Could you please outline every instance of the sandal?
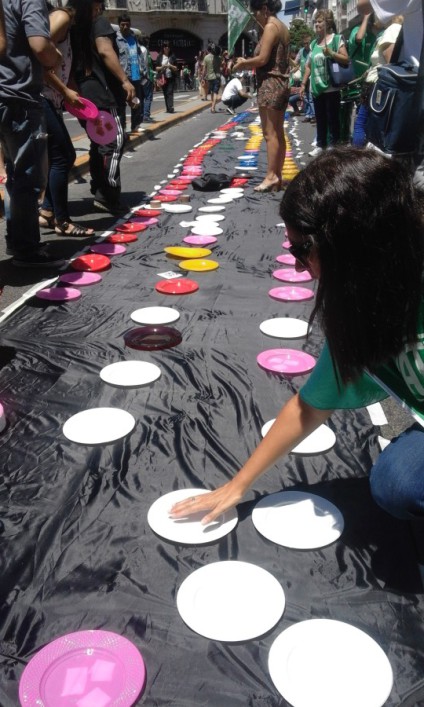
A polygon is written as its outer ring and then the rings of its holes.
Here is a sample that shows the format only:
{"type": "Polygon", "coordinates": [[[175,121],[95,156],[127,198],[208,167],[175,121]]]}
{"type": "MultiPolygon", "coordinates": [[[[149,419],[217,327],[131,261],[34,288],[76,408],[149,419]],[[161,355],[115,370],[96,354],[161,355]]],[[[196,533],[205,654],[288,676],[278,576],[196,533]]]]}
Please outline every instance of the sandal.
{"type": "Polygon", "coordinates": [[[76,225],[69,221],[64,221],[60,223],[56,223],[54,229],[56,234],[65,236],[76,237],[89,237],[94,235],[95,233],[94,229],[83,226],[76,225]],[[71,230],[67,230],[70,228],[71,226],[71,230]]]}
{"type": "Polygon", "coordinates": [[[42,213],[44,211],[41,209],[39,209],[39,226],[44,228],[48,228],[52,230],[55,229],[55,225],[56,225],[53,213],[50,216],[45,213],[46,212],[42,213]]]}

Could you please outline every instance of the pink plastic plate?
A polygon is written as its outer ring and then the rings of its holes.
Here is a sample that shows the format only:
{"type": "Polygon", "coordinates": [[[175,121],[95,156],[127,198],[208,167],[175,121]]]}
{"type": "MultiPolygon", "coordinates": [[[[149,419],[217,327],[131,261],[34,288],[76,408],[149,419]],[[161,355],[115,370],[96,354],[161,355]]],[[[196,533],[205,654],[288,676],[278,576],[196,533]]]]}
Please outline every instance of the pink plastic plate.
{"type": "Polygon", "coordinates": [[[111,143],[116,139],[118,132],[117,124],[114,117],[110,113],[100,110],[98,116],[93,120],[88,120],[86,124],[86,130],[90,139],[97,144],[104,145],[111,143]]]}
{"type": "Polygon", "coordinates": [[[285,240],[282,244],[282,247],[286,249],[289,249],[291,246],[291,244],[289,240],[285,240]]]}
{"type": "Polygon", "coordinates": [[[137,216],[133,217],[132,217],[129,223],[134,223],[143,224],[146,226],[151,226],[155,225],[159,223],[159,219],[154,217],[137,216]]]}
{"type": "Polygon", "coordinates": [[[35,654],[26,667],[21,677],[19,685],[19,696],[21,705],[42,705],[46,707],[69,707],[74,704],[83,707],[131,707],[136,701],[145,683],[146,670],[143,658],[137,648],[127,639],[113,632],[101,630],[87,630],[64,635],[48,644],[35,654]]]}
{"type": "Polygon", "coordinates": [[[314,292],[307,288],[292,286],[287,286],[283,287],[279,287],[273,288],[268,293],[271,298],[282,301],[295,301],[308,300],[314,298],[314,292]]]}
{"type": "Polygon", "coordinates": [[[195,179],[196,179],[196,176],[194,175],[180,175],[178,178],[178,180],[189,184],[190,183],[195,179]]]}
{"type": "Polygon", "coordinates": [[[312,276],[306,271],[298,272],[293,268],[287,268],[283,269],[280,269],[273,272],[273,276],[275,279],[287,282],[307,282],[313,280],[312,276]]]}
{"type": "Polygon", "coordinates": [[[260,353],[257,358],[258,365],[268,371],[290,375],[298,375],[307,373],[312,370],[316,363],[316,361],[314,357],[302,351],[290,349],[270,349],[260,353]]]}
{"type": "Polygon", "coordinates": [[[282,264],[289,265],[295,265],[296,259],[294,256],[289,253],[287,254],[282,254],[276,257],[276,261],[282,264]]]}
{"type": "Polygon", "coordinates": [[[170,188],[172,189],[162,189],[160,190],[160,194],[173,196],[177,196],[177,197],[181,195],[181,190],[174,189],[170,188]]]}
{"type": "Polygon", "coordinates": [[[190,235],[182,239],[184,242],[193,245],[204,246],[211,245],[217,242],[217,238],[212,236],[200,235],[190,235]]]}
{"type": "Polygon", "coordinates": [[[36,297],[43,300],[53,301],[58,302],[75,300],[81,297],[81,293],[79,289],[68,287],[53,287],[39,290],[36,294],[36,297]]]}
{"type": "Polygon", "coordinates": [[[126,252],[126,247],[120,244],[106,243],[99,244],[95,244],[90,246],[90,250],[94,253],[96,253],[110,256],[111,255],[118,255],[122,254],[126,252]]]}
{"type": "Polygon", "coordinates": [[[181,295],[193,293],[199,289],[198,283],[192,280],[184,278],[176,279],[158,282],[155,286],[156,291],[164,294],[175,295],[181,295]]]}
{"type": "Polygon", "coordinates": [[[93,120],[97,118],[99,114],[99,109],[92,102],[85,98],[80,97],[80,102],[84,104],[83,108],[76,107],[69,104],[65,102],[64,105],[65,109],[72,115],[79,119],[86,120],[93,120]]]}
{"type": "Polygon", "coordinates": [[[102,276],[98,273],[82,272],[76,272],[72,273],[65,273],[59,277],[60,282],[63,282],[70,285],[87,286],[95,284],[102,280],[102,276]]]}

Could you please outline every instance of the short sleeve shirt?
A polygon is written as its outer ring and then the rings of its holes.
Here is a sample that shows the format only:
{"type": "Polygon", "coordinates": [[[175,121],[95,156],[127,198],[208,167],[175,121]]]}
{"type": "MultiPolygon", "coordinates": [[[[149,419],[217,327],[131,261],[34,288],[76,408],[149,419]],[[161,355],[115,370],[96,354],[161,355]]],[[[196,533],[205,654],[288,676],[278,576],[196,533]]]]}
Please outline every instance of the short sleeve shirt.
{"type": "Polygon", "coordinates": [[[212,81],[219,77],[221,72],[221,57],[211,54],[207,54],[204,59],[204,65],[205,77],[207,81],[212,81]]]}
{"type": "Polygon", "coordinates": [[[403,29],[403,44],[400,55],[400,59],[403,59],[412,64],[418,67],[419,63],[423,34],[423,28],[422,5],[421,0],[370,0],[371,6],[379,20],[385,25],[393,16],[400,15],[404,16],[403,29]]]}
{"type": "Polygon", "coordinates": [[[230,100],[230,99],[239,95],[239,91],[242,91],[243,89],[240,79],[234,77],[225,87],[221,99],[224,102],[230,100]]]}
{"type": "Polygon", "coordinates": [[[128,46],[129,66],[130,73],[130,77],[132,81],[139,81],[141,77],[139,57],[137,40],[133,36],[129,35],[125,40],[128,46]]]}
{"type": "Polygon", "coordinates": [[[39,103],[43,79],[43,73],[41,65],[36,59],[29,46],[28,38],[36,36],[50,38],[48,11],[45,0],[3,0],[7,46],[7,51],[0,63],[0,101],[6,103],[11,101],[29,104],[39,103]]]}

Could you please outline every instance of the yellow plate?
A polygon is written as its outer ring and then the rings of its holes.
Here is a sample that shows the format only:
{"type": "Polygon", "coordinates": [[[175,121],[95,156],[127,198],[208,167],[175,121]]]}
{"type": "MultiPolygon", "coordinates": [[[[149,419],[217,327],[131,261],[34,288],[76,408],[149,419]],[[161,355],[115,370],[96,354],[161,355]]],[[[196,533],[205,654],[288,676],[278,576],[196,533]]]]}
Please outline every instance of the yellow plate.
{"type": "Polygon", "coordinates": [[[204,258],[210,255],[212,251],[206,248],[184,247],[165,247],[164,250],[167,254],[177,257],[184,258],[204,258]]]}
{"type": "Polygon", "coordinates": [[[190,271],[196,271],[198,272],[214,270],[219,267],[219,263],[215,261],[200,259],[196,260],[186,260],[179,263],[179,267],[185,270],[190,271]]]}

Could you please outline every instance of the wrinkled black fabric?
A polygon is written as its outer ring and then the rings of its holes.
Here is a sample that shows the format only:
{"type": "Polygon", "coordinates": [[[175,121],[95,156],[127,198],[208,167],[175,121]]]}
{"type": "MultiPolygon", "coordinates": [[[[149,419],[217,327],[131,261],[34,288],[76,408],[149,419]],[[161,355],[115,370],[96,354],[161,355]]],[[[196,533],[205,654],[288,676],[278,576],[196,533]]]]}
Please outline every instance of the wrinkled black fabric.
{"type": "MultiPolygon", "coordinates": [[[[424,603],[409,525],[388,516],[371,500],[367,474],[378,452],[376,434],[366,411],[335,413],[329,423],[337,435],[336,447],[323,456],[288,456],[262,477],[240,505],[238,528],[217,543],[199,547],[175,545],[154,535],[146,522],[148,508],[160,496],[180,487],[214,487],[232,476],[261,439],[260,428],[306,379],[269,375],[255,363],[259,351],[286,345],[318,355],[323,340],[315,325],[309,340],[281,341],[263,336],[258,324],[274,315],[307,317],[312,303],[282,303],[269,298],[268,291],[280,283],[271,277],[284,235],[279,223],[276,195],[256,195],[249,186],[244,199],[226,205],[224,228],[212,257],[221,263],[217,271],[187,275],[201,284],[197,293],[176,298],[154,292],[159,272],[179,269],[176,261],[165,256],[163,246],[180,244],[184,233],[178,215],[162,215],[158,226],[139,234],[139,240],[103,274],[103,283],[84,289],[80,301],[54,306],[32,300],[1,325],[0,397],[10,424],[0,438],[1,468],[0,505],[1,608],[0,613],[0,706],[17,706],[18,682],[25,664],[44,644],[67,632],[91,628],[114,630],[132,640],[143,653],[147,668],[147,688],[137,704],[179,707],[279,707],[287,704],[274,687],[267,670],[268,651],[275,637],[291,623],[320,616],[350,622],[375,638],[389,656],[396,680],[387,705],[409,707],[424,704],[424,603]],[[266,568],[283,584],[287,602],[283,617],[266,636],[237,645],[204,639],[185,626],[176,609],[175,596],[185,577],[204,564],[229,559],[248,561],[266,568]],[[272,544],[257,533],[250,518],[254,500],[283,488],[310,489],[336,503],[345,517],[345,530],[339,542],[315,551],[295,551],[272,544]],[[80,410],[100,406],[115,406],[133,413],[137,422],[133,433],[114,444],[84,447],[68,441],[61,432],[65,421],[80,410]],[[126,349],[122,336],[135,325],[129,317],[134,309],[155,304],[177,307],[182,317],[174,325],[184,338],[177,348],[151,353],[126,349]],[[157,382],[139,389],[119,389],[102,382],[98,374],[105,365],[125,358],[158,363],[163,374],[157,382]]],[[[204,162],[207,170],[229,173],[245,144],[224,140],[204,162]]],[[[192,193],[194,208],[207,202],[204,195],[192,193]]],[[[264,173],[265,153],[261,153],[261,169],[264,173]]]]}

